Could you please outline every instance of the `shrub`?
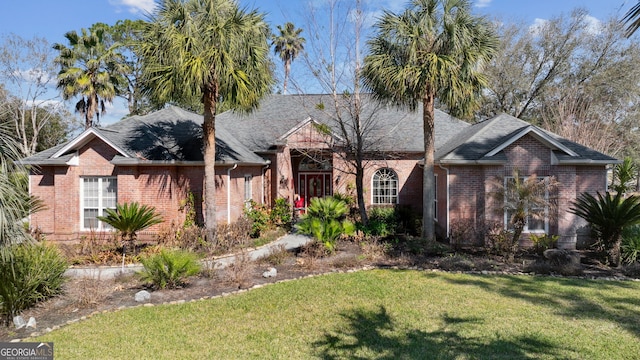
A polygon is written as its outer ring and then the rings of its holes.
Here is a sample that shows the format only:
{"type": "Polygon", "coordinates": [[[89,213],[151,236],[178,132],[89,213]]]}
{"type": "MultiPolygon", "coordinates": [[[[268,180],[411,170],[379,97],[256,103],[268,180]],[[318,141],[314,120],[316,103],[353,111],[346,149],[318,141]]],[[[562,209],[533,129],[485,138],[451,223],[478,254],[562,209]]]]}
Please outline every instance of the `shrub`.
{"type": "Polygon", "coordinates": [[[640,260],[640,226],[636,225],[624,229],[622,233],[622,243],[621,247],[622,257],[623,262],[627,264],[631,264],[639,260],[640,260]]]}
{"type": "Polygon", "coordinates": [[[587,193],[581,194],[573,204],[570,212],[586,220],[589,224],[603,251],[606,252],[609,262],[616,266],[620,265],[621,255],[621,248],[622,232],[624,228],[640,223],[640,198],[636,196],[632,196],[624,198],[622,193],[618,193],[614,196],[607,192],[605,195],[597,192],[597,198],[587,193]]]}
{"type": "Polygon", "coordinates": [[[497,223],[495,224],[489,225],[485,235],[485,245],[488,251],[495,254],[512,258],[514,254],[515,249],[512,243],[513,236],[513,232],[505,229],[501,224],[497,223]]]}
{"type": "Polygon", "coordinates": [[[170,250],[162,249],[160,253],[141,258],[141,262],[144,267],[144,269],[138,273],[140,277],[143,281],[149,282],[158,289],[171,288],[175,288],[185,285],[186,278],[198,274],[201,268],[194,253],[181,250],[170,250]]]}
{"type": "Polygon", "coordinates": [[[8,248],[12,257],[0,261],[0,309],[7,325],[15,315],[39,302],[61,293],[63,284],[65,280],[63,276],[67,268],[67,263],[58,249],[50,245],[41,243],[37,244],[27,244],[15,245],[8,248]]]}
{"type": "Polygon", "coordinates": [[[224,274],[226,282],[240,289],[245,289],[251,287],[253,284],[253,279],[252,275],[255,270],[255,264],[245,249],[236,255],[234,261],[225,268],[224,274]]]}
{"type": "Polygon", "coordinates": [[[331,197],[327,198],[316,198],[312,199],[306,213],[297,227],[300,233],[311,235],[322,244],[329,252],[333,252],[337,241],[340,236],[344,234],[348,235],[355,233],[355,225],[344,218],[349,210],[348,206],[344,202],[331,197]]]}
{"type": "Polygon", "coordinates": [[[290,204],[287,199],[281,198],[277,198],[275,203],[270,213],[270,222],[275,226],[287,228],[287,229],[291,227],[293,216],[292,209],[290,204]]]}
{"type": "Polygon", "coordinates": [[[361,230],[367,235],[380,236],[384,237],[395,234],[398,223],[398,218],[395,209],[392,207],[375,207],[370,210],[368,218],[368,225],[361,230]]]}
{"type": "Polygon", "coordinates": [[[247,218],[251,221],[251,229],[250,236],[254,238],[259,237],[261,233],[269,227],[269,223],[270,217],[269,209],[263,204],[259,204],[252,200],[251,199],[249,207],[245,208],[244,213],[247,218]]]}
{"type": "Polygon", "coordinates": [[[259,259],[261,262],[265,262],[271,265],[280,265],[284,263],[286,259],[292,256],[292,255],[286,248],[284,244],[280,244],[269,248],[269,253],[259,259]]]}
{"type": "Polygon", "coordinates": [[[540,235],[530,234],[530,238],[533,244],[533,248],[537,254],[542,255],[544,252],[546,250],[554,247],[558,240],[559,239],[559,235],[552,235],[542,234],[540,235]]]}
{"type": "Polygon", "coordinates": [[[136,202],[129,203],[117,204],[115,210],[111,209],[105,209],[106,216],[98,216],[97,219],[110,225],[119,231],[123,245],[123,252],[122,265],[124,268],[125,260],[125,250],[127,245],[135,249],[135,244],[137,237],[137,232],[145,229],[151,226],[163,222],[162,218],[153,206],[141,205],[136,202]]]}

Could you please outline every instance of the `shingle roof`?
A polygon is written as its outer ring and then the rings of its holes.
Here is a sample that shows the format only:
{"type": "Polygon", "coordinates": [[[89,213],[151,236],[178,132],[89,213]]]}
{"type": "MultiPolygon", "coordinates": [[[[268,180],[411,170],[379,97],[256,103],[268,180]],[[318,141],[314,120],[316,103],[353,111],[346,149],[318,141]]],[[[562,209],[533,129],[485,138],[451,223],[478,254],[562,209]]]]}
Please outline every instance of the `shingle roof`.
{"type": "MultiPolygon", "coordinates": [[[[149,162],[203,162],[202,126],[203,116],[172,106],[144,116],[132,116],[107,127],[103,128],[94,128],[85,132],[69,142],[36,154],[21,161],[26,164],[49,165],[64,164],[69,157],[68,153],[76,150],[85,141],[91,140],[95,136],[101,137],[122,153],[114,160],[124,164],[131,164],[149,162]],[[64,151],[63,156],[57,157],[53,156],[60,151],[64,151]]],[[[248,149],[236,139],[223,129],[216,129],[216,162],[263,164],[268,162],[248,149]]]]}
{"type": "Polygon", "coordinates": [[[480,163],[503,162],[507,160],[500,151],[502,146],[526,134],[532,134],[548,145],[553,151],[559,163],[570,163],[577,164],[600,163],[607,164],[620,162],[617,159],[563,138],[553,133],[544,130],[507,114],[501,114],[492,118],[476,124],[462,131],[453,139],[443,147],[435,152],[435,160],[445,163],[467,163],[471,162],[480,163]]]}
{"type": "MultiPolygon", "coordinates": [[[[64,164],[71,160],[74,151],[83,144],[97,136],[121,152],[112,162],[120,164],[199,162],[203,162],[202,145],[202,116],[176,107],[167,108],[144,116],[133,116],[104,128],[92,128],[70,142],[49,149],[22,160],[24,164],[55,165],[64,164]]],[[[269,163],[259,155],[271,150],[295,128],[309,120],[328,125],[337,134],[341,136],[334,120],[336,112],[330,95],[270,95],[263,100],[258,109],[248,114],[241,114],[229,111],[216,116],[216,162],[228,163],[263,164],[269,163]]],[[[618,163],[616,159],[560,137],[507,114],[502,114],[488,120],[472,125],[455,118],[441,111],[435,110],[435,161],[443,163],[501,163],[507,160],[500,148],[526,134],[532,134],[552,149],[558,162],[567,164],[618,163]]],[[[423,152],[422,109],[412,112],[390,107],[382,106],[364,94],[361,120],[367,129],[365,136],[368,151],[423,152]]]]}
{"type": "MultiPolygon", "coordinates": [[[[256,152],[264,152],[272,149],[276,139],[280,138],[302,122],[309,119],[330,126],[336,134],[342,136],[337,127],[333,98],[329,95],[271,95],[262,100],[258,109],[248,114],[240,114],[229,111],[216,116],[216,127],[225,129],[250,149],[256,152]]],[[[362,121],[365,125],[366,148],[381,151],[408,152],[422,152],[424,147],[422,127],[422,114],[421,107],[414,112],[406,111],[392,107],[382,106],[366,95],[362,95],[362,121]]],[[[471,125],[436,109],[435,116],[436,148],[440,147],[462,130],[471,125]]],[[[343,113],[343,119],[347,119],[348,115],[343,113]]]]}

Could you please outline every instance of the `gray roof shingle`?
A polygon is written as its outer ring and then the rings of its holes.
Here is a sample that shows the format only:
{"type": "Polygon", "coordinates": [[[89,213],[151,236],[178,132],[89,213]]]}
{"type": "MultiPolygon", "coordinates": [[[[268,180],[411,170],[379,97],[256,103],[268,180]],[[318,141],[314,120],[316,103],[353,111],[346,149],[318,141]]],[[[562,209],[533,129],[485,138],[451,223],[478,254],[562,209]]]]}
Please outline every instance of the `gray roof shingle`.
{"type": "MultiPolygon", "coordinates": [[[[335,120],[337,116],[331,95],[268,95],[261,103],[259,108],[246,115],[230,111],[216,115],[216,162],[225,163],[266,164],[267,160],[258,155],[274,149],[292,130],[309,120],[328,125],[338,137],[342,137],[335,120]]],[[[486,163],[507,161],[499,147],[529,128],[551,147],[560,163],[586,164],[591,163],[618,163],[616,159],[533,126],[526,122],[506,114],[472,125],[436,109],[435,114],[435,160],[444,163],[486,163]],[[496,148],[495,154],[488,156],[496,148]]],[[[144,116],[133,116],[104,128],[94,128],[95,132],[123,153],[113,161],[122,164],[130,164],[150,162],[202,162],[202,116],[176,107],[170,107],[144,116]]],[[[422,109],[412,112],[382,105],[363,94],[361,121],[366,129],[365,136],[366,148],[370,151],[406,153],[419,153],[423,152],[422,109]]],[[[65,164],[72,156],[73,148],[58,157],[52,157],[74,141],[44,151],[22,160],[24,164],[54,165],[65,164]]],[[[348,119],[348,109],[340,115],[348,119]]]]}
{"type": "MultiPolygon", "coordinates": [[[[311,119],[332,128],[334,133],[342,137],[337,125],[333,98],[329,95],[271,95],[262,100],[258,109],[248,114],[240,114],[229,111],[217,116],[215,125],[226,130],[254,152],[264,152],[271,149],[278,139],[305,120],[311,119]]],[[[420,108],[413,112],[403,110],[393,107],[382,106],[366,95],[362,95],[362,122],[365,126],[366,148],[376,151],[422,152],[424,147],[422,127],[422,112],[420,108]]],[[[436,109],[435,118],[436,148],[440,147],[462,130],[471,125],[436,109]]],[[[349,119],[346,110],[342,115],[342,119],[349,119]]]]}
{"type": "MultiPolygon", "coordinates": [[[[150,161],[161,162],[203,162],[202,124],[203,116],[171,106],[164,109],[142,116],[132,116],[107,127],[92,129],[124,153],[116,158],[121,163],[131,164],[150,161]]],[[[254,153],[223,129],[216,129],[216,161],[226,163],[267,164],[266,160],[254,153]]],[[[66,154],[57,158],[51,157],[70,143],[69,142],[44,151],[22,160],[26,164],[49,165],[64,164],[63,158],[71,156],[66,154]]]]}
{"type": "Polygon", "coordinates": [[[499,152],[492,156],[488,156],[492,151],[519,134],[528,129],[541,134],[550,140],[556,158],[562,163],[586,164],[591,163],[619,163],[617,159],[563,138],[555,134],[532,125],[524,121],[507,114],[501,114],[476,124],[462,131],[442,148],[436,151],[435,157],[436,161],[453,163],[478,162],[500,162],[507,161],[503,154],[499,152]]]}

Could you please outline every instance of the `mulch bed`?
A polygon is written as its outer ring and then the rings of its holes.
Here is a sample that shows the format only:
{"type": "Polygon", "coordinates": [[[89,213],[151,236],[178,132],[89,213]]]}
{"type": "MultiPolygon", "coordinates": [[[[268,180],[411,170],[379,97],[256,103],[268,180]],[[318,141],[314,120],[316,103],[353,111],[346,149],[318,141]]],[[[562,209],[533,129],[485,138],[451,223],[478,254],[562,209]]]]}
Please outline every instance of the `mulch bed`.
{"type": "MultiPolygon", "coordinates": [[[[205,274],[190,279],[189,283],[178,289],[155,290],[142,283],[133,275],[125,275],[110,279],[101,279],[98,271],[93,278],[82,279],[78,278],[70,279],[65,285],[63,294],[41,303],[26,311],[21,316],[26,320],[33,316],[37,322],[37,328],[24,328],[17,331],[13,325],[8,327],[0,326],[0,341],[8,341],[14,339],[24,339],[97,314],[142,305],[134,300],[135,294],[143,289],[151,292],[151,299],[146,306],[170,303],[177,303],[222,295],[264,284],[329,272],[344,271],[366,267],[437,269],[444,271],[465,272],[492,274],[519,274],[525,272],[527,264],[537,261],[537,256],[523,254],[513,262],[507,263],[502,258],[481,252],[450,253],[442,256],[431,256],[427,254],[398,251],[382,253],[379,247],[371,249],[352,242],[341,242],[333,256],[318,256],[316,251],[309,250],[283,254],[272,257],[272,264],[266,261],[250,262],[242,262],[240,266],[224,269],[206,269],[205,274]],[[264,278],[263,273],[271,267],[277,268],[277,276],[264,278]]],[[[621,272],[603,265],[591,257],[589,253],[584,253],[580,277],[597,278],[603,277],[615,279],[625,278],[621,272]]]]}

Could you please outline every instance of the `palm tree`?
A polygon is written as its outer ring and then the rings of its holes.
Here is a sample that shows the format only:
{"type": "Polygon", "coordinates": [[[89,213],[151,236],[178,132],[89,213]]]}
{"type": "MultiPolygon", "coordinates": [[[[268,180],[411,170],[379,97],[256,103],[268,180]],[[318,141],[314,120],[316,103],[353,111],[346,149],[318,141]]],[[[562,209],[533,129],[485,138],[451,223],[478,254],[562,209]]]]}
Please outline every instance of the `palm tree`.
{"type": "Polygon", "coordinates": [[[634,225],[640,224],[640,198],[633,195],[625,198],[622,192],[617,192],[614,197],[611,193],[607,192],[605,195],[597,192],[597,198],[588,193],[584,193],[579,196],[573,204],[569,211],[586,220],[591,226],[592,231],[600,243],[602,250],[607,253],[608,261],[615,266],[619,266],[621,258],[622,233],[624,229],[634,225]]]}
{"type": "Polygon", "coordinates": [[[105,112],[105,102],[110,103],[118,93],[118,88],[123,81],[122,75],[127,70],[120,59],[122,55],[117,52],[117,43],[107,47],[105,43],[105,29],[98,27],[92,30],[82,29],[80,35],[75,31],[66,32],[65,37],[69,43],[69,47],[58,43],[54,44],[54,49],[60,51],[54,62],[60,66],[57,88],[62,90],[64,101],[79,95],[80,99],[75,106],[75,110],[85,116],[85,127],[89,128],[94,125],[93,118],[97,117],[96,123],[99,123],[99,116],[105,112]]]}
{"type": "Polygon", "coordinates": [[[271,45],[275,45],[274,52],[279,55],[282,61],[283,61],[285,74],[283,86],[283,94],[286,94],[288,80],[290,73],[290,68],[293,61],[304,48],[304,43],[307,40],[299,35],[304,29],[296,29],[294,24],[288,21],[283,28],[279,25],[277,27],[280,33],[279,35],[273,35],[271,45]]]}
{"type": "Polygon", "coordinates": [[[11,256],[10,249],[12,245],[30,241],[31,238],[21,221],[31,213],[43,209],[44,205],[41,200],[29,195],[28,190],[28,179],[26,170],[23,166],[16,162],[21,156],[16,142],[8,129],[4,125],[0,127],[0,261],[7,261],[11,256]]]}
{"type": "Polygon", "coordinates": [[[205,222],[209,238],[213,238],[216,225],[215,191],[216,187],[215,170],[215,115],[220,108],[248,111],[256,107],[260,99],[269,92],[273,81],[268,39],[270,32],[262,14],[240,10],[236,2],[232,0],[166,0],[161,2],[144,28],[141,45],[142,66],[148,93],[156,100],[167,101],[177,101],[200,98],[204,108],[203,132],[205,172],[205,222]]]}
{"type": "Polygon", "coordinates": [[[499,177],[495,178],[490,182],[495,191],[488,193],[494,199],[496,205],[494,209],[498,215],[502,215],[506,214],[507,225],[512,231],[511,243],[509,244],[508,253],[509,260],[513,260],[513,256],[518,248],[520,238],[529,220],[543,220],[551,213],[555,213],[557,209],[556,194],[556,190],[559,184],[553,177],[545,178],[539,178],[533,174],[527,177],[522,177],[518,168],[513,169],[512,177],[506,179],[499,177]]]}
{"type": "Polygon", "coordinates": [[[138,232],[163,221],[161,216],[157,213],[155,208],[145,205],[140,206],[137,202],[129,203],[117,204],[115,209],[105,209],[106,215],[97,217],[97,219],[111,226],[119,231],[123,245],[123,257],[122,266],[124,267],[125,250],[127,246],[134,247],[138,232]]]}
{"type": "Polygon", "coordinates": [[[624,36],[628,37],[632,36],[640,26],[640,0],[626,13],[622,19],[622,23],[623,22],[629,26],[627,28],[624,36]]]}
{"type": "Polygon", "coordinates": [[[468,116],[477,104],[480,92],[487,80],[481,73],[482,66],[487,63],[496,51],[497,38],[493,29],[485,18],[472,16],[469,0],[413,0],[405,11],[399,15],[386,11],[376,24],[377,35],[369,41],[370,55],[365,57],[363,74],[365,86],[372,90],[377,98],[413,110],[421,103],[423,107],[424,164],[423,175],[423,225],[422,236],[426,239],[434,239],[435,234],[434,213],[434,102],[436,97],[448,107],[453,116],[468,116]]]}

